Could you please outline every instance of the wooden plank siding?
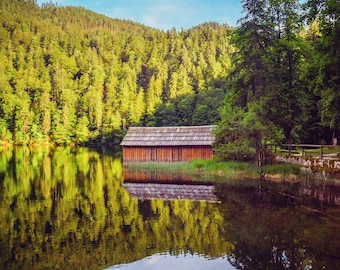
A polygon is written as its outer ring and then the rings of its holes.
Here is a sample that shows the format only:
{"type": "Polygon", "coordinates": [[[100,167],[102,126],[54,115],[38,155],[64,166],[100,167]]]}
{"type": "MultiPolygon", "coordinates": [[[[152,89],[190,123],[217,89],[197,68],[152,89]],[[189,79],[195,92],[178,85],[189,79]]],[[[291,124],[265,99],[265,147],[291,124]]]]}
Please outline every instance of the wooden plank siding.
{"type": "Polygon", "coordinates": [[[146,162],[150,161],[165,162],[173,162],[188,161],[196,159],[211,159],[213,155],[213,150],[211,146],[189,146],[167,147],[166,146],[160,147],[153,146],[151,147],[136,147],[131,146],[123,148],[123,161],[130,162],[146,162]]]}
{"type": "Polygon", "coordinates": [[[213,130],[214,126],[195,126],[193,127],[143,127],[133,127],[129,129],[121,144],[123,147],[123,162],[173,162],[188,161],[196,159],[212,159],[213,155],[213,151],[212,144],[214,140],[213,130]]]}

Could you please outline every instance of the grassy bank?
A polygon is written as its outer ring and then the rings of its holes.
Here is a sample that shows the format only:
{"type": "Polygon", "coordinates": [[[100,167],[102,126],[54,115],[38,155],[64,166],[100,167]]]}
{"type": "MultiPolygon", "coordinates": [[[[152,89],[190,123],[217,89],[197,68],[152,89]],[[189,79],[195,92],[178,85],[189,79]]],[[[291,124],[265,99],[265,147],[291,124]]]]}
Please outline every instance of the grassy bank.
{"type": "Polygon", "coordinates": [[[133,163],[126,165],[130,170],[141,171],[151,171],[157,173],[171,173],[175,175],[184,175],[189,176],[193,179],[197,180],[212,181],[220,181],[240,179],[259,179],[260,175],[274,175],[277,177],[284,179],[292,175],[299,176],[301,173],[300,166],[289,164],[282,164],[268,165],[261,167],[257,167],[254,163],[246,162],[235,162],[231,161],[225,162],[210,160],[195,160],[190,162],[168,163],[157,163],[153,162],[147,163],[133,163]]]}

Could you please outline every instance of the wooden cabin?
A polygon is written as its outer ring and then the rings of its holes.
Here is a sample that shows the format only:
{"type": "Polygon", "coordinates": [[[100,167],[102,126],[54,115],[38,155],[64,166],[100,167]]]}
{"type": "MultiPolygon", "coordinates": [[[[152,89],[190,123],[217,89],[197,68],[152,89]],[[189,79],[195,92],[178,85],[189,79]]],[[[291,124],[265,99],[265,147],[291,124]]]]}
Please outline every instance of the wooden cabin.
{"type": "Polygon", "coordinates": [[[213,150],[212,145],[214,141],[214,134],[213,132],[214,126],[210,125],[211,126],[189,126],[167,127],[130,127],[121,144],[123,148],[123,162],[175,162],[188,161],[196,159],[212,159],[213,155],[213,150]]]}

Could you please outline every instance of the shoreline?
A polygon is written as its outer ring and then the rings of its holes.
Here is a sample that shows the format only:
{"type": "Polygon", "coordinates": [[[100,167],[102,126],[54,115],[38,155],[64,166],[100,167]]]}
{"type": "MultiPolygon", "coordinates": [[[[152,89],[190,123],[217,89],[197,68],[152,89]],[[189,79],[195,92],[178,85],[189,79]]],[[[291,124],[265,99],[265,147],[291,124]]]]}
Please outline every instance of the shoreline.
{"type": "Polygon", "coordinates": [[[172,163],[158,163],[154,162],[144,163],[124,163],[124,170],[128,172],[133,172],[133,177],[147,179],[153,177],[160,179],[163,177],[174,179],[181,177],[189,177],[196,181],[201,181],[215,183],[225,182],[231,180],[261,180],[279,183],[293,183],[309,181],[322,181],[333,182],[340,185],[340,176],[315,170],[308,169],[296,164],[278,163],[279,164],[266,165],[262,167],[258,167],[254,164],[249,162],[243,162],[203,160],[195,160],[190,162],[172,163]]]}

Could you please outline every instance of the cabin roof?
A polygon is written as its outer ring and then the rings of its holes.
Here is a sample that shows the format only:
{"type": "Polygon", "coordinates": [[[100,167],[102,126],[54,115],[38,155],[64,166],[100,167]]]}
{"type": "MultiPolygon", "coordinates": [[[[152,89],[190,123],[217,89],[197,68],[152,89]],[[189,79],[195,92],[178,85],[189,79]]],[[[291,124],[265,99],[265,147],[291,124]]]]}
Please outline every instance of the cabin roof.
{"type": "Polygon", "coordinates": [[[214,141],[214,135],[213,130],[215,126],[211,125],[207,126],[187,126],[165,127],[130,127],[127,133],[121,143],[122,146],[211,146],[214,141]]]}

